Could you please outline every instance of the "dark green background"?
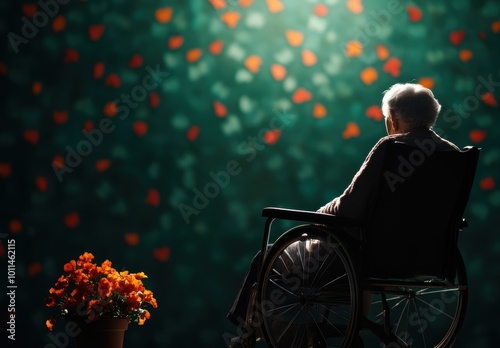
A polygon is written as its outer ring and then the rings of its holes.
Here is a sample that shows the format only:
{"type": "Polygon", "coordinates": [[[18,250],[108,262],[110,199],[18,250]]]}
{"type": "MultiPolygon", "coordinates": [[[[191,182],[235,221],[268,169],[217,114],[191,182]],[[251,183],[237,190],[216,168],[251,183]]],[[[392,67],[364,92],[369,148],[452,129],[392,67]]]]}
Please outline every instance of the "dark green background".
{"type": "MultiPolygon", "coordinates": [[[[383,122],[366,116],[366,109],[381,102],[382,92],[395,82],[416,82],[425,77],[434,80],[433,91],[444,108],[435,129],[459,146],[475,145],[483,148],[466,216],[471,226],[461,235],[460,246],[469,272],[470,305],[458,347],[493,347],[498,343],[500,323],[498,312],[500,239],[498,235],[500,192],[493,184],[500,180],[500,117],[497,106],[485,103],[474,94],[481,77],[496,82],[489,91],[499,100],[500,60],[499,1],[416,1],[410,5],[421,10],[422,18],[411,21],[406,1],[398,2],[386,22],[380,15],[391,8],[385,1],[364,1],[361,14],[350,12],[345,1],[281,1],[285,9],[272,14],[264,0],[256,0],[246,8],[234,0],[227,0],[225,8],[217,10],[206,0],[165,1],[75,0],[59,6],[55,14],[67,22],[63,30],[54,32],[51,19],[33,36],[14,50],[9,32],[22,36],[23,20],[23,2],[1,1],[0,31],[2,35],[0,130],[0,232],[16,240],[17,289],[17,347],[41,347],[49,342],[44,322],[52,313],[42,303],[66,262],[89,250],[99,262],[110,259],[117,268],[149,274],[145,283],[158,300],[159,308],[151,311],[151,320],[141,327],[130,324],[124,347],[224,347],[223,335],[237,332],[225,318],[248,264],[260,244],[264,220],[259,216],[264,205],[314,210],[342,192],[375,142],[386,133],[383,122]],[[75,150],[85,138],[81,131],[90,120],[97,127],[101,119],[109,119],[115,128],[59,183],[52,165],[55,156],[67,157],[68,146],[75,150]],[[160,99],[159,105],[151,104],[149,96],[129,110],[129,117],[106,117],[103,106],[141,85],[149,67],[170,73],[151,93],[160,99]],[[236,161],[242,170],[186,224],[178,204],[193,206],[194,193],[213,181],[210,172],[222,172],[230,161],[236,161]],[[285,112],[289,120],[274,143],[261,138],[273,119],[285,112]],[[364,46],[360,57],[346,57],[345,42],[358,38],[364,46]],[[393,56],[402,62],[399,77],[384,72],[384,63],[393,56]],[[360,78],[361,70],[372,66],[379,72],[376,82],[366,85],[360,78]],[[298,48],[288,44],[286,30],[302,31],[305,40],[298,48]],[[287,68],[287,77],[281,81],[274,80],[269,69],[276,62],[287,68]],[[254,54],[263,60],[257,73],[249,72],[243,61],[254,54]],[[172,8],[172,18],[166,23],[157,22],[154,11],[164,7],[172,8]],[[300,53],[306,48],[315,53],[317,64],[304,67],[300,53]],[[311,92],[311,100],[296,104],[292,97],[299,87],[311,92]],[[231,29],[223,20],[227,11],[241,14],[237,25],[231,29]],[[91,41],[89,27],[104,24],[103,36],[91,41]],[[348,123],[359,127],[359,136],[342,137],[348,123]],[[203,55],[195,62],[187,62],[186,52],[199,48],[203,55]],[[74,212],[80,219],[76,227],[68,228],[64,218],[74,212]],[[323,119],[312,116],[316,102],[328,109],[323,119]],[[120,77],[120,87],[108,86],[105,81],[112,72],[120,77]],[[183,36],[183,44],[174,50],[168,47],[172,36],[183,36]],[[378,59],[376,45],[384,45],[390,52],[389,58],[378,59]],[[145,136],[138,136],[134,130],[137,120],[148,126],[145,136]],[[137,232],[139,245],[127,245],[124,235],[137,232]],[[67,112],[68,120],[61,124],[54,121],[54,111],[67,112]],[[216,100],[226,107],[225,117],[218,117],[213,107],[216,100]],[[104,75],[96,79],[93,72],[97,62],[105,63],[104,75]],[[148,189],[158,193],[159,204],[147,204],[148,189]],[[216,39],[223,42],[221,53],[213,54],[209,48],[216,39]],[[69,48],[79,53],[76,62],[64,62],[69,48]],[[465,34],[463,41],[452,43],[449,36],[457,30],[465,34]],[[314,13],[317,4],[327,5],[328,13],[323,17],[314,13]],[[105,159],[111,164],[107,170],[96,171],[96,162],[105,159]],[[142,64],[131,68],[128,63],[135,54],[143,58],[142,64]],[[471,50],[472,58],[466,62],[460,59],[461,50],[471,50]],[[43,86],[39,95],[32,92],[36,80],[43,86]],[[47,180],[46,191],[41,190],[36,181],[47,180]],[[166,261],[158,258],[160,251],[171,253],[166,261]],[[11,228],[20,221],[20,231],[11,228]],[[471,112],[460,114],[460,106],[471,112]]],[[[6,269],[5,237],[1,249],[2,269],[6,269]]],[[[7,298],[2,288],[0,298],[4,312],[7,298]]],[[[64,329],[61,321],[54,332],[64,329]]]]}

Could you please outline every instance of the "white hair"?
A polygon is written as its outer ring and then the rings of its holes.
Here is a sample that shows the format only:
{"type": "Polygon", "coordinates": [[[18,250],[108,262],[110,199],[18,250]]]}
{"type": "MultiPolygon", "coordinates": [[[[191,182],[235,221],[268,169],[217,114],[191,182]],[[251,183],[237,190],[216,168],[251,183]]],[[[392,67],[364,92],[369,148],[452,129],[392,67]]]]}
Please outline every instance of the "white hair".
{"type": "Polygon", "coordinates": [[[401,122],[411,129],[424,128],[430,129],[436,122],[441,106],[430,89],[426,88],[419,84],[409,83],[398,83],[391,86],[388,90],[384,91],[384,95],[382,101],[382,112],[385,118],[389,117],[389,112],[401,122]]]}

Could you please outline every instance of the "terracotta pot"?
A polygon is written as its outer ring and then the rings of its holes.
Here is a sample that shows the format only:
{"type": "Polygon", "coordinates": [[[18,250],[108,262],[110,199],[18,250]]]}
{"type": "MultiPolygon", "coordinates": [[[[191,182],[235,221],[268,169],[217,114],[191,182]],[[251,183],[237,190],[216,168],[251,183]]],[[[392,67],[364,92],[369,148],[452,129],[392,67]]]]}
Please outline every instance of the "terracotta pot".
{"type": "Polygon", "coordinates": [[[86,324],[80,326],[81,330],[80,334],[76,337],[77,348],[122,348],[123,346],[125,332],[128,326],[128,319],[110,318],[112,319],[102,319],[86,324]]]}

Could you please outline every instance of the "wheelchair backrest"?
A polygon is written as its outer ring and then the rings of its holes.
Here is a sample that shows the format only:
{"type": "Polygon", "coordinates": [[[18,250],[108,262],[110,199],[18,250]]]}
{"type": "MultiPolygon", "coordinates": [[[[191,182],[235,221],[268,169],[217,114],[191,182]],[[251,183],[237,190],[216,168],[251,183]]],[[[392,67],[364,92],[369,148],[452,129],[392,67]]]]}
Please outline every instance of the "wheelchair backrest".
{"type": "Polygon", "coordinates": [[[480,149],[475,147],[467,147],[462,150],[437,151],[429,148],[419,148],[394,141],[388,144],[377,193],[370,216],[363,267],[366,276],[380,278],[413,278],[421,276],[429,276],[445,278],[454,273],[454,254],[457,249],[457,241],[458,235],[474,178],[480,149]]]}

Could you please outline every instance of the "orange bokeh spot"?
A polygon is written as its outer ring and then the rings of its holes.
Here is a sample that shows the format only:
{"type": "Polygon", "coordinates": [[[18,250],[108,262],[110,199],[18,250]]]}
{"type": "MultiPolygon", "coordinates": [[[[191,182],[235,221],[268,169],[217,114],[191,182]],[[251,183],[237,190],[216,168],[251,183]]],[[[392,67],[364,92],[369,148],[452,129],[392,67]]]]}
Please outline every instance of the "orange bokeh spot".
{"type": "Polygon", "coordinates": [[[209,0],[209,1],[216,10],[221,10],[225,8],[226,6],[226,1],[224,0],[209,0]]]}
{"type": "Polygon", "coordinates": [[[28,276],[33,277],[37,275],[42,271],[42,267],[41,263],[37,262],[33,262],[28,265],[27,272],[28,276]]]}
{"type": "Polygon", "coordinates": [[[276,143],[280,137],[281,135],[281,131],[277,129],[273,130],[270,130],[265,132],[263,138],[264,142],[269,145],[272,145],[276,143]]]}
{"type": "Polygon", "coordinates": [[[196,140],[198,136],[200,131],[200,127],[196,125],[192,125],[188,130],[186,134],[187,139],[190,141],[194,141],[196,140]]]}
{"type": "Polygon", "coordinates": [[[327,109],[326,108],[323,104],[319,103],[315,103],[313,109],[313,117],[317,118],[321,118],[325,117],[327,113],[327,109]]]}
{"type": "Polygon", "coordinates": [[[235,11],[228,11],[224,13],[223,13],[221,17],[222,22],[224,22],[228,27],[232,29],[236,27],[239,21],[241,16],[240,13],[239,13],[235,11]]]}
{"type": "Polygon", "coordinates": [[[80,220],[79,214],[75,212],[70,212],[64,216],[64,222],[67,227],[71,229],[72,229],[76,228],[79,224],[80,220]]]}
{"type": "Polygon", "coordinates": [[[317,62],[317,58],[315,54],[311,51],[309,50],[305,50],[303,51],[302,52],[302,61],[305,66],[312,66],[316,64],[317,62]]]}
{"type": "Polygon", "coordinates": [[[347,7],[352,13],[357,14],[361,13],[363,10],[363,6],[361,0],[348,0],[346,6],[347,4],[347,7]]]}
{"type": "Polygon", "coordinates": [[[52,163],[55,167],[60,169],[64,167],[65,161],[63,156],[61,155],[55,155],[52,160],[52,163]]]}
{"type": "Polygon", "coordinates": [[[465,31],[463,30],[455,30],[457,31],[452,31],[449,36],[449,39],[452,44],[456,46],[458,46],[463,40],[465,36],[465,31]]]}
{"type": "Polygon", "coordinates": [[[104,106],[104,114],[108,117],[114,117],[117,113],[118,109],[116,103],[112,102],[107,102],[104,106]]]}
{"type": "Polygon", "coordinates": [[[348,57],[357,57],[361,55],[362,53],[363,48],[361,43],[357,41],[348,41],[346,45],[346,52],[345,52],[348,57]]]}
{"type": "Polygon", "coordinates": [[[203,53],[203,51],[199,48],[195,48],[187,51],[186,55],[186,59],[189,63],[193,63],[199,60],[201,57],[203,53]]]}
{"type": "Polygon", "coordinates": [[[171,19],[173,14],[173,9],[169,7],[162,7],[164,8],[160,8],[155,11],[155,17],[158,22],[164,24],[168,23],[171,19]]]}
{"type": "Polygon", "coordinates": [[[156,248],[153,250],[153,254],[156,259],[161,262],[166,262],[170,258],[170,254],[171,254],[170,248],[165,246],[166,247],[162,247],[156,248]]]}
{"type": "Polygon", "coordinates": [[[105,84],[106,85],[111,87],[118,88],[121,86],[121,79],[118,74],[114,73],[110,73],[106,78],[104,82],[105,84]]]}
{"type": "Polygon", "coordinates": [[[177,49],[181,47],[184,42],[184,37],[179,35],[175,36],[173,36],[169,38],[168,45],[169,48],[172,49],[177,49]]]}
{"type": "Polygon", "coordinates": [[[52,22],[52,28],[54,32],[58,32],[63,31],[66,27],[66,20],[64,16],[65,15],[59,15],[55,17],[52,22]]]}
{"type": "Polygon", "coordinates": [[[286,75],[287,71],[286,68],[279,64],[275,63],[276,64],[272,64],[270,68],[272,77],[277,81],[281,81],[286,75]]]}
{"type": "Polygon", "coordinates": [[[101,159],[97,161],[96,162],[96,171],[99,172],[103,172],[109,169],[111,163],[109,159],[101,159]]]}
{"type": "Polygon", "coordinates": [[[0,177],[9,177],[11,173],[11,167],[10,163],[0,163],[0,177]]]}
{"type": "Polygon", "coordinates": [[[243,8],[248,7],[252,4],[254,0],[239,0],[239,5],[243,8]]]}
{"type": "Polygon", "coordinates": [[[293,102],[298,104],[307,102],[308,101],[312,99],[312,95],[309,91],[304,88],[298,88],[294,93],[292,97],[293,102]]]}
{"type": "Polygon", "coordinates": [[[128,66],[131,68],[136,68],[140,67],[143,63],[143,57],[139,54],[134,54],[131,58],[128,63],[128,66]]]}
{"type": "Polygon", "coordinates": [[[84,129],[88,132],[90,132],[93,128],[94,130],[94,122],[91,120],[85,120],[84,123],[84,129]]]}
{"type": "Polygon", "coordinates": [[[342,133],[342,137],[345,139],[353,138],[354,137],[358,137],[360,134],[360,130],[358,125],[354,122],[349,122],[346,126],[346,127],[342,133]]]}
{"type": "Polygon", "coordinates": [[[35,184],[37,188],[40,192],[44,192],[46,191],[48,186],[48,182],[46,178],[42,176],[40,176],[35,178],[35,184]]]}
{"type": "Polygon", "coordinates": [[[132,128],[134,132],[137,136],[142,137],[146,135],[148,131],[148,125],[146,122],[142,121],[136,121],[132,124],[132,128]]]}
{"type": "Polygon", "coordinates": [[[67,122],[68,118],[68,112],[66,111],[59,111],[57,110],[53,112],[53,119],[56,124],[61,125],[67,122]]]}
{"type": "Polygon", "coordinates": [[[315,6],[314,13],[315,15],[320,16],[322,17],[327,15],[328,13],[328,7],[324,4],[318,4],[315,6]]]}
{"type": "Polygon", "coordinates": [[[464,62],[466,62],[472,59],[473,57],[473,52],[470,50],[466,49],[459,51],[459,59],[464,62]]]}
{"type": "Polygon", "coordinates": [[[37,95],[41,93],[42,89],[42,85],[41,82],[37,81],[34,81],[32,85],[32,89],[33,95],[37,95]]]}
{"type": "Polygon", "coordinates": [[[388,58],[389,54],[389,50],[384,45],[378,44],[376,47],[377,55],[380,60],[384,60],[388,58]]]}
{"type": "Polygon", "coordinates": [[[102,62],[96,62],[94,66],[93,72],[94,78],[99,79],[97,78],[101,78],[104,74],[105,70],[105,64],[102,62]]]}
{"type": "Polygon", "coordinates": [[[383,71],[389,74],[394,77],[399,77],[400,74],[401,62],[398,58],[394,57],[393,57],[386,61],[386,62],[383,67],[383,71]]]}
{"type": "Polygon", "coordinates": [[[481,100],[486,104],[493,107],[497,107],[498,104],[494,95],[492,92],[486,92],[481,95],[481,100]]]}
{"type": "Polygon", "coordinates": [[[433,78],[427,77],[423,77],[419,79],[418,83],[424,87],[430,89],[432,89],[433,88],[435,83],[433,78]]]}
{"type": "Polygon", "coordinates": [[[92,41],[96,41],[100,39],[104,33],[105,29],[105,25],[103,24],[98,24],[96,25],[90,25],[88,29],[89,37],[92,41]]]}
{"type": "Polygon", "coordinates": [[[287,30],[285,34],[288,41],[290,45],[296,47],[302,44],[304,37],[302,33],[298,31],[291,30],[287,30]]]}
{"type": "Polygon", "coordinates": [[[262,59],[259,56],[255,55],[251,55],[245,60],[244,64],[247,69],[254,74],[258,72],[262,63],[262,59]]]}
{"type": "Polygon", "coordinates": [[[407,6],[407,11],[410,21],[415,22],[419,22],[422,18],[422,12],[418,7],[414,6],[407,6]]]}
{"type": "Polygon", "coordinates": [[[124,238],[126,243],[131,246],[135,246],[138,245],[140,238],[139,239],[139,234],[135,232],[127,232],[129,233],[125,233],[124,238]]]}
{"type": "Polygon", "coordinates": [[[492,31],[495,33],[499,33],[500,31],[500,20],[496,20],[498,21],[493,22],[491,26],[492,31]]]}
{"type": "Polygon", "coordinates": [[[381,109],[380,106],[376,105],[371,105],[373,106],[368,107],[365,112],[366,116],[373,119],[377,121],[381,121],[383,118],[383,114],[381,109]]]}
{"type": "Polygon", "coordinates": [[[375,82],[378,78],[378,74],[376,69],[372,67],[367,67],[361,71],[360,76],[361,79],[364,84],[369,85],[375,82]]]}
{"type": "Polygon", "coordinates": [[[150,107],[153,108],[157,108],[160,104],[160,97],[157,92],[153,91],[149,94],[150,107]]]}
{"type": "Polygon", "coordinates": [[[213,105],[216,116],[221,118],[227,116],[227,110],[225,106],[220,102],[216,100],[213,105]]]}
{"type": "Polygon", "coordinates": [[[481,189],[486,190],[492,190],[495,186],[495,182],[493,178],[494,177],[485,177],[487,178],[483,178],[480,182],[480,185],[481,189]]]}
{"type": "Polygon", "coordinates": [[[479,143],[483,141],[486,137],[487,136],[487,132],[483,130],[471,130],[469,134],[469,137],[471,141],[475,143],[479,143]]]}
{"type": "Polygon", "coordinates": [[[33,17],[38,10],[38,7],[36,3],[24,3],[26,4],[22,4],[21,7],[22,12],[25,16],[30,18],[33,17]]]}
{"type": "Polygon", "coordinates": [[[209,52],[214,55],[219,55],[222,51],[224,45],[222,40],[217,40],[210,43],[209,48],[209,52]]]}
{"type": "Polygon", "coordinates": [[[9,222],[9,231],[14,234],[16,234],[22,231],[23,226],[20,220],[16,219],[14,219],[9,222]]]}
{"type": "Polygon", "coordinates": [[[25,130],[23,135],[25,140],[33,145],[35,145],[38,143],[39,139],[39,134],[38,130],[32,129],[28,130],[25,130]]]}
{"type": "Polygon", "coordinates": [[[284,6],[282,2],[279,0],[266,0],[266,2],[268,9],[270,13],[276,13],[281,11],[284,10],[284,6]]]}
{"type": "Polygon", "coordinates": [[[149,189],[148,189],[146,198],[145,199],[145,203],[148,205],[150,205],[155,207],[159,206],[160,202],[160,194],[156,189],[152,188],[151,188],[149,189]]]}
{"type": "Polygon", "coordinates": [[[79,54],[75,49],[71,48],[67,48],[65,51],[63,60],[65,63],[69,63],[76,62],[79,60],[79,54]]]}

